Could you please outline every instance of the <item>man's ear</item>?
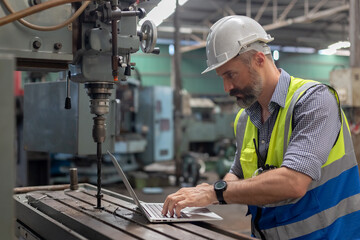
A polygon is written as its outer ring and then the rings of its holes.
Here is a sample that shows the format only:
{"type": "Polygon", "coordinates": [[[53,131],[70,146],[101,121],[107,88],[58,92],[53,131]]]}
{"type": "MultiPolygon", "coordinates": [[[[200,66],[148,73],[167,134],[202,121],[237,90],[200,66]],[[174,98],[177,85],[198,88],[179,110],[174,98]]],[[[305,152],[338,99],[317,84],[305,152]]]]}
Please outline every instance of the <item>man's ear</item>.
{"type": "Polygon", "coordinates": [[[256,52],[258,53],[254,54],[253,59],[253,64],[257,67],[262,67],[264,65],[266,56],[265,55],[263,52],[256,52]]]}

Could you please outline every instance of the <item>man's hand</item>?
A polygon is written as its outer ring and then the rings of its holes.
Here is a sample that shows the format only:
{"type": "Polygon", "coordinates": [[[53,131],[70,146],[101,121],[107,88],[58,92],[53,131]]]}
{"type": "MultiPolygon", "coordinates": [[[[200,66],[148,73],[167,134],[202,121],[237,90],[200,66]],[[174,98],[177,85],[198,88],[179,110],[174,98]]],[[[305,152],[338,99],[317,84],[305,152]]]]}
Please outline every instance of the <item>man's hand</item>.
{"type": "Polygon", "coordinates": [[[217,201],[216,195],[212,185],[207,184],[206,182],[195,187],[187,188],[182,188],[175,193],[169,195],[164,202],[163,206],[162,215],[167,215],[168,211],[171,217],[174,215],[174,209],[178,217],[181,216],[180,212],[182,208],[189,207],[203,207],[211,204],[217,201]]]}

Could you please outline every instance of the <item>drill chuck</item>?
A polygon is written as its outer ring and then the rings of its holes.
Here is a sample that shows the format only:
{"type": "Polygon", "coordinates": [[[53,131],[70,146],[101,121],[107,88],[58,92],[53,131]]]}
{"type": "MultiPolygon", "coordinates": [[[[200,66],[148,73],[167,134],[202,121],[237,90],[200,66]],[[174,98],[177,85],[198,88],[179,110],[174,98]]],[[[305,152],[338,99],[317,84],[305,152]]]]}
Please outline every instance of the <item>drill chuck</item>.
{"type": "Polygon", "coordinates": [[[105,118],[100,116],[98,116],[93,118],[94,122],[92,134],[94,141],[94,142],[98,143],[102,143],[105,141],[106,135],[106,127],[105,118]]]}

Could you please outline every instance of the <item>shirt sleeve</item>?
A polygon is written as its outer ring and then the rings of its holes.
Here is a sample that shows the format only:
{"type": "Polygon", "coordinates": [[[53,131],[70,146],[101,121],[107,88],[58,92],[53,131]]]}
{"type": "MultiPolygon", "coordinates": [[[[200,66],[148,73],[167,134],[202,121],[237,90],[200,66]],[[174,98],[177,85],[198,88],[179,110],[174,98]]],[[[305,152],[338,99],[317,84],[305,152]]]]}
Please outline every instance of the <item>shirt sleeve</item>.
{"type": "MultiPolygon", "coordinates": [[[[231,167],[229,171],[229,173],[231,173],[235,175],[240,179],[244,179],[244,177],[242,169],[240,162],[240,157],[238,151],[239,150],[237,150],[235,155],[234,160],[231,167]]],[[[236,144],[236,149],[239,149],[237,147],[237,142],[236,144]]]]}
{"type": "Polygon", "coordinates": [[[314,180],[319,180],[321,176],[321,167],[327,160],[329,154],[338,136],[341,126],[341,121],[338,104],[336,98],[325,85],[318,85],[306,91],[296,104],[294,109],[292,126],[293,128],[287,150],[284,156],[282,166],[286,167],[305,174],[309,176],[314,180]]]}

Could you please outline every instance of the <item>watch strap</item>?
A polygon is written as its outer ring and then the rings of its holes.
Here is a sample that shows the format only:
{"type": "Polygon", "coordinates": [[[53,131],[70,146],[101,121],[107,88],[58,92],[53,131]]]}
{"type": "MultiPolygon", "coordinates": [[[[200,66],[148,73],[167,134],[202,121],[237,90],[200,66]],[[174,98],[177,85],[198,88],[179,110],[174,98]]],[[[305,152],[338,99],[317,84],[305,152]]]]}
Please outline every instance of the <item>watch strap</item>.
{"type": "Polygon", "coordinates": [[[227,204],[223,197],[223,190],[217,190],[216,193],[217,198],[220,205],[225,204],[227,204]]]}
{"type": "MultiPolygon", "coordinates": [[[[223,193],[225,189],[226,191],[226,185],[225,188],[221,189],[216,189],[214,186],[214,188],[216,195],[218,201],[220,205],[227,204],[225,200],[224,201],[223,193]]],[[[220,181],[222,181],[221,179],[220,181]]]]}

